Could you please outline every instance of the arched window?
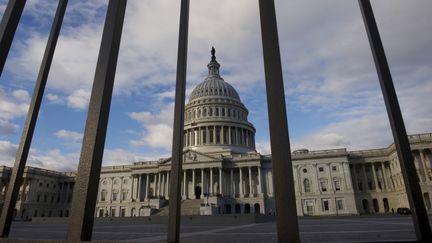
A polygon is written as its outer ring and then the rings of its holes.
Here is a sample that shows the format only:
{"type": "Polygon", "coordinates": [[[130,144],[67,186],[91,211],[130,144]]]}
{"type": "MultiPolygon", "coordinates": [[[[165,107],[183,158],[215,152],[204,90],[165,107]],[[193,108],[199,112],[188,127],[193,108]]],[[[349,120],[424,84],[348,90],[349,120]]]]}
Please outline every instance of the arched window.
{"type": "Polygon", "coordinates": [[[310,192],[310,183],[308,179],[304,179],[303,183],[304,187],[304,191],[306,192],[310,192]]]}

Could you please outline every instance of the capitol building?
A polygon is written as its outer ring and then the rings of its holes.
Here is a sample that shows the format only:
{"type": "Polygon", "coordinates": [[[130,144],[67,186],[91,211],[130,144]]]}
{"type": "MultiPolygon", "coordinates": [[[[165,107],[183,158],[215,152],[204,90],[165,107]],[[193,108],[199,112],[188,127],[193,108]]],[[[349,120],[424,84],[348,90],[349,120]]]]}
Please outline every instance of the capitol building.
{"type": "MultiPolygon", "coordinates": [[[[257,152],[255,146],[255,127],[248,120],[249,111],[234,88],[220,76],[220,66],[212,50],[211,62],[207,65],[209,74],[192,92],[185,108],[182,192],[181,210],[183,215],[248,214],[275,214],[275,209],[271,155],[263,155],[257,152]]],[[[295,188],[295,195],[298,215],[351,215],[395,212],[397,208],[409,206],[397,154],[393,143],[387,147],[356,151],[349,151],[345,148],[315,151],[305,149],[297,150],[292,153],[295,188]]],[[[104,166],[101,171],[95,217],[107,217],[168,215],[169,185],[171,162],[170,157],[154,161],[141,161],[119,166],[104,166]]],[[[68,217],[74,181],[74,173],[63,173],[31,167],[26,167],[22,186],[16,207],[16,218],[49,217],[68,217]]],[[[412,151],[426,208],[431,211],[432,177],[432,134],[409,135],[412,151]]],[[[4,197],[12,168],[0,165],[0,186],[1,191],[0,204],[4,197]]]]}

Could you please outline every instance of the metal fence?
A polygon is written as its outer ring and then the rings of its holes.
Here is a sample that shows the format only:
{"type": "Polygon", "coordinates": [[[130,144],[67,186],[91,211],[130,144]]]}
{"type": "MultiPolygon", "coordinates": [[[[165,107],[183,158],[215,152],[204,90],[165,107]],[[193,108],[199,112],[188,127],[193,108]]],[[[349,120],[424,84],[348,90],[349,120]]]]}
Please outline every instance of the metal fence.
{"type": "MultiPolygon", "coordinates": [[[[70,242],[91,241],[98,186],[115,75],[122,30],[127,0],[110,0],[108,6],[100,49],[93,84],[72,204],[67,239],[54,241],[34,240],[30,242],[70,242]]],[[[283,82],[274,0],[259,0],[259,5],[266,85],[271,147],[273,168],[276,211],[277,234],[279,242],[300,242],[294,191],[294,186],[283,82]]],[[[358,0],[375,63],[401,167],[410,206],[412,210],[412,218],[418,242],[432,242],[432,236],[429,221],[421,193],[418,176],[415,169],[405,128],[390,72],[370,2],[369,0],[358,0]]],[[[28,112],[0,219],[0,240],[7,242],[25,242],[8,238],[20,186],[50,67],[68,0],[60,0],[58,5],[28,112]]],[[[183,133],[189,18],[189,0],[181,0],[176,85],[170,190],[169,219],[167,242],[178,242],[180,225],[180,182],[182,167],[183,133]]],[[[0,76],[3,70],[26,0],[9,0],[0,27],[0,76]]]]}

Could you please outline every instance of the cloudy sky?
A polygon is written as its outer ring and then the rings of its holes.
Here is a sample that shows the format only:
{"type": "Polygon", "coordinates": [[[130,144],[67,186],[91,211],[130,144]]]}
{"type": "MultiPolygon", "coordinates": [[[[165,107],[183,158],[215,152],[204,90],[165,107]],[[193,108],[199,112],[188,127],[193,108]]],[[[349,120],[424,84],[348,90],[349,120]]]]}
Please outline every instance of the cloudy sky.
{"type": "MultiPolygon", "coordinates": [[[[352,150],[385,147],[393,142],[377,77],[357,1],[325,0],[276,0],[278,23],[290,133],[293,149],[304,148],[312,149],[345,148],[352,150]]],[[[178,34],[179,0],[128,0],[104,157],[104,165],[112,165],[169,156],[171,146],[175,74],[178,34]]],[[[91,89],[107,4],[107,0],[71,0],[66,12],[35,133],[28,164],[54,170],[75,170],[77,166],[91,89]]],[[[256,138],[258,151],[265,154],[270,152],[258,5],[258,0],[196,0],[192,0],[190,14],[187,96],[206,76],[211,46],[215,46],[223,78],[237,89],[243,101],[250,111],[249,119],[257,129],[256,138]]],[[[429,29],[432,22],[432,0],[381,0],[372,2],[399,98],[407,129],[410,134],[432,132],[432,33],[429,29]]],[[[56,0],[28,0],[0,82],[0,164],[12,165],[56,6],[56,0]]],[[[4,11],[6,0],[0,0],[0,14],[4,11]]]]}

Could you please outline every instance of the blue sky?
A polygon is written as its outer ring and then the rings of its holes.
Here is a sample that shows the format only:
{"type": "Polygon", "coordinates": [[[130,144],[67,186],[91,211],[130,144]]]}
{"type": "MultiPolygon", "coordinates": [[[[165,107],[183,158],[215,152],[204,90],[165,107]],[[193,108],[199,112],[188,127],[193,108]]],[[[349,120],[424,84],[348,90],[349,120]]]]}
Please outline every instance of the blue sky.
{"type": "MultiPolygon", "coordinates": [[[[351,150],[385,147],[393,142],[377,77],[357,1],[326,0],[322,1],[276,0],[277,13],[290,134],[293,149],[303,148],[316,149],[347,148],[351,150]]],[[[178,34],[179,0],[129,0],[124,27],[104,156],[104,165],[114,165],[169,156],[171,146],[175,74],[178,34]]],[[[66,12],[36,129],[28,164],[54,170],[76,170],[89,99],[105,15],[107,0],[71,0],[66,12]]],[[[191,1],[189,39],[187,96],[206,76],[211,46],[215,46],[223,78],[234,86],[250,112],[249,119],[257,129],[256,139],[258,151],[265,154],[270,152],[258,5],[258,1],[246,0],[231,1],[227,0],[215,1],[191,1]]],[[[432,32],[428,31],[432,22],[432,2],[427,0],[408,1],[400,0],[372,1],[409,134],[432,132],[432,108],[430,96],[432,89],[432,32]]],[[[28,106],[56,7],[56,0],[28,0],[3,74],[0,80],[0,164],[12,165],[28,106]]],[[[3,14],[7,0],[0,0],[0,10],[3,14]]]]}

